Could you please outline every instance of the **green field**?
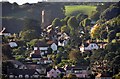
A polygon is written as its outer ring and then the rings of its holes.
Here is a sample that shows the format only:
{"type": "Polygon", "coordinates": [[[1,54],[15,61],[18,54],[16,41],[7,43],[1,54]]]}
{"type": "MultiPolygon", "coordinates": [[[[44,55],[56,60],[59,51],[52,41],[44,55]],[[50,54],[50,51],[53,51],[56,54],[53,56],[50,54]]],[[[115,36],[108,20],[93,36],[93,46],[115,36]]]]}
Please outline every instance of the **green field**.
{"type": "Polygon", "coordinates": [[[92,6],[80,5],[74,5],[70,6],[65,6],[65,15],[67,16],[74,15],[79,13],[83,13],[89,15],[93,12],[91,11],[96,11],[96,6],[92,6]]]}

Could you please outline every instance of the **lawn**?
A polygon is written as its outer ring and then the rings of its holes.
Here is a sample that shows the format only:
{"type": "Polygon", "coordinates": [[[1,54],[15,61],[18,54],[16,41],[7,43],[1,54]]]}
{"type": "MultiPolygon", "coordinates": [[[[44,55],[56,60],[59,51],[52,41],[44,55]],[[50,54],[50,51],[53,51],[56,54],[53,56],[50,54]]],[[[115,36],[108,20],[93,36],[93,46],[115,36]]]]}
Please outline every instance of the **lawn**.
{"type": "Polygon", "coordinates": [[[75,15],[79,13],[85,13],[83,14],[91,15],[92,11],[96,11],[96,6],[92,6],[82,5],[73,5],[69,6],[65,6],[65,14],[66,16],[75,15]]]}

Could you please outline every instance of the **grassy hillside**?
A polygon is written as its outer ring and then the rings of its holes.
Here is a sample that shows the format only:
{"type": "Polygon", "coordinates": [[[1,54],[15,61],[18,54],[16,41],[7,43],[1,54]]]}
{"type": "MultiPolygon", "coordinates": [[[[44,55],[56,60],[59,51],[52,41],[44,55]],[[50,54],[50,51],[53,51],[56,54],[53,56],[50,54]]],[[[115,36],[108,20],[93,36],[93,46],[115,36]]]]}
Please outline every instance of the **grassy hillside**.
{"type": "Polygon", "coordinates": [[[65,15],[69,15],[67,16],[72,15],[76,15],[78,13],[83,13],[89,15],[93,12],[91,11],[96,11],[96,6],[92,6],[80,5],[74,5],[70,6],[65,6],[65,15]]]}

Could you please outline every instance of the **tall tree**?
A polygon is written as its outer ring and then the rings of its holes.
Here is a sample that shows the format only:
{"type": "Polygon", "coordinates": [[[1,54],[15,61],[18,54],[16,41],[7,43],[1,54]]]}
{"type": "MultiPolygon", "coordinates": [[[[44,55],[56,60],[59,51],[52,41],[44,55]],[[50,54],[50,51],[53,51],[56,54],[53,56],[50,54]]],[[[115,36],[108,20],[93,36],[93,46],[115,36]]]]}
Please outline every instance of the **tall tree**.
{"type": "Polygon", "coordinates": [[[100,25],[97,24],[92,27],[94,28],[92,28],[90,33],[92,38],[95,39],[99,38],[100,36],[99,37],[100,33],[99,35],[100,31],[100,25]]]}
{"type": "Polygon", "coordinates": [[[67,23],[69,27],[75,28],[74,29],[74,30],[78,28],[79,25],[76,18],[73,16],[71,17],[70,17],[67,23]]]}
{"type": "Polygon", "coordinates": [[[108,39],[109,42],[111,42],[114,38],[115,40],[116,34],[115,30],[111,30],[108,34],[107,38],[108,36],[108,39]]]}
{"type": "Polygon", "coordinates": [[[62,24],[59,18],[55,18],[52,23],[53,28],[54,27],[61,26],[62,24]]]}

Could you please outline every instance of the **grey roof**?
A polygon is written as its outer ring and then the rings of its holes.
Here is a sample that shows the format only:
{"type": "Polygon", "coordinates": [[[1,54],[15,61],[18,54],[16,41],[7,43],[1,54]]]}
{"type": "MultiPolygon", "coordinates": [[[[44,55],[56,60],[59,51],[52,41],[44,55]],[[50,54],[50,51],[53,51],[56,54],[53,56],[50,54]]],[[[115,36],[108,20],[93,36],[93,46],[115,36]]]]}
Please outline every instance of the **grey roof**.
{"type": "Polygon", "coordinates": [[[39,76],[39,72],[38,72],[34,69],[8,69],[7,74],[10,75],[10,74],[18,76],[19,75],[33,75],[37,73],[39,76]]]}
{"type": "Polygon", "coordinates": [[[12,62],[10,63],[15,64],[19,66],[23,66],[24,64],[16,60],[7,60],[7,62],[12,62]]]}

